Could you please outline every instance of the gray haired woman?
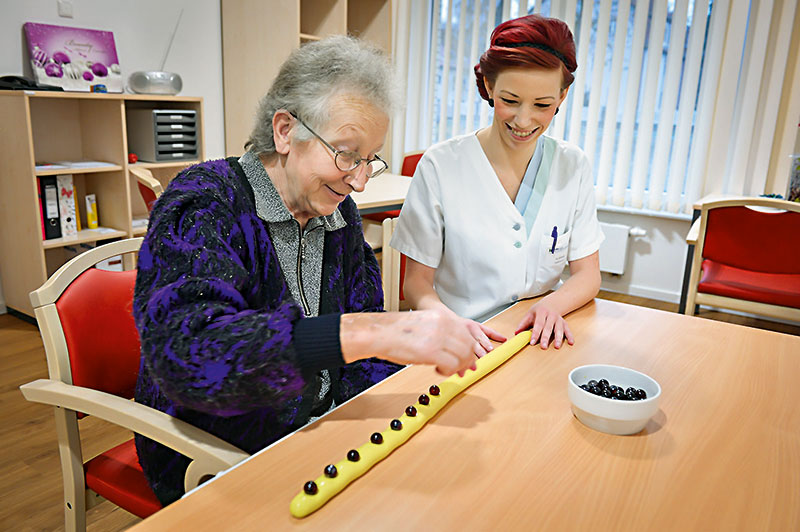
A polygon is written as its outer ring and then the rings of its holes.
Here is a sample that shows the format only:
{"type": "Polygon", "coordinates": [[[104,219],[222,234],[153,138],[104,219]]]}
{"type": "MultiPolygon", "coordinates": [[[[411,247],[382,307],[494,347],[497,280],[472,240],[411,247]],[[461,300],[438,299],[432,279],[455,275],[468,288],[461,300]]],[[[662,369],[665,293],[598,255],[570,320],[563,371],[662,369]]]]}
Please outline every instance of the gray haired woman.
{"type": "MultiPolygon", "coordinates": [[[[256,124],[243,156],[205,162],[184,170],[172,181],[153,207],[147,234],[140,251],[133,312],[142,341],[142,362],[135,399],[209,431],[251,454],[397,371],[404,364],[433,364],[442,375],[474,368],[474,342],[464,322],[443,312],[379,313],[383,304],[379,267],[372,251],[364,241],[358,211],[349,194],[362,189],[387,168],[378,154],[387,132],[395,85],[388,62],[380,51],[349,37],[332,37],[299,48],[288,58],[258,109],[256,124]]],[[[157,497],[165,505],[182,496],[187,459],[137,434],[136,441],[140,462],[157,497]]]]}

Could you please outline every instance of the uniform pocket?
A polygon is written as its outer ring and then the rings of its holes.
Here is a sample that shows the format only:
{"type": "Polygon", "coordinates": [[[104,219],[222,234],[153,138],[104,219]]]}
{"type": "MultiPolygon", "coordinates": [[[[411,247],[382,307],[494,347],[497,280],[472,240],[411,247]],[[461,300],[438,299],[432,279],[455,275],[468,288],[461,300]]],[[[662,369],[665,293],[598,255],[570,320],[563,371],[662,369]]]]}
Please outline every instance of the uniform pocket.
{"type": "Polygon", "coordinates": [[[553,239],[550,234],[542,235],[541,240],[539,254],[539,263],[537,266],[536,281],[539,291],[550,289],[557,283],[566,265],[571,231],[558,235],[554,246],[553,239]]]}

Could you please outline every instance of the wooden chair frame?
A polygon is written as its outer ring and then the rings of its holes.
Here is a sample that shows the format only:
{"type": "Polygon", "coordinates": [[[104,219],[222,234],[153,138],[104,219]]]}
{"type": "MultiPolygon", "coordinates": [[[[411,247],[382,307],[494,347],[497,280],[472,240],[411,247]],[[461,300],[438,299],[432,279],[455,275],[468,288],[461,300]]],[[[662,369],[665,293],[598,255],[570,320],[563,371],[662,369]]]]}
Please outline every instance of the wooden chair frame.
{"type": "Polygon", "coordinates": [[[694,246],[694,253],[692,261],[685,312],[686,315],[694,315],[695,305],[705,305],[800,322],[800,309],[710,294],[701,293],[697,290],[702,271],[703,252],[709,211],[717,208],[742,206],[751,207],[763,207],[800,213],[800,203],[771,198],[739,197],[732,197],[703,203],[700,207],[701,211],[700,216],[691,227],[686,237],[687,243],[694,246]]]}
{"type": "Polygon", "coordinates": [[[389,242],[398,222],[398,218],[386,218],[382,223],[383,238],[382,259],[382,286],[384,294],[384,307],[386,311],[398,311],[400,298],[400,270],[401,256],[400,252],[390,246],[389,242]]]}
{"type": "Polygon", "coordinates": [[[73,531],[86,529],[86,510],[104,499],[85,486],[84,468],[77,414],[79,412],[98,417],[156,441],[183,454],[192,460],[186,473],[184,487],[188,491],[209,478],[247,458],[249,454],[222,440],[200,429],[160,411],[118,396],[92,389],[73,385],[67,343],[55,303],[67,287],[84,271],[109,257],[138,252],[143,238],[132,238],[103,245],[79,255],[65,264],[38,289],[30,294],[44,344],[50,378],[37,380],[19,387],[27,400],[53,406],[63,475],[66,530],[73,531]]]}
{"type": "Polygon", "coordinates": [[[129,166],[129,172],[136,177],[138,182],[153,191],[156,197],[159,197],[163,191],[163,187],[160,181],[154,177],[151,171],[145,168],[133,166],[129,166]]]}

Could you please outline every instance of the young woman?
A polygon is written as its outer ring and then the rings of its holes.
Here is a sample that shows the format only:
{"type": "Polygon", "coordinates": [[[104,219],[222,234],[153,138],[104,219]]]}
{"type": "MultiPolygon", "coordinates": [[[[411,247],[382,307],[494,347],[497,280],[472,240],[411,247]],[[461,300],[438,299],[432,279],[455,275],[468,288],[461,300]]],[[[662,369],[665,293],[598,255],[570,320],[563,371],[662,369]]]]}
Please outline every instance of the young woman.
{"type": "MultiPolygon", "coordinates": [[[[475,67],[478,91],[494,110],[492,126],[431,146],[420,160],[391,245],[409,257],[404,286],[405,297],[416,309],[448,308],[466,320],[480,319],[520,299],[541,295],[558,287],[532,305],[517,329],[532,328],[532,344],[561,346],[565,338],[570,345],[575,341],[563,316],[593,299],[600,287],[598,250],[603,237],[596,215],[592,172],[587,157],[577,146],[543,135],[564,101],[576,67],[575,44],[568,26],[560,20],[532,14],[500,24],[491,35],[491,45],[475,67]],[[565,265],[570,264],[570,278],[557,287],[565,265]]],[[[473,322],[471,332],[482,347],[475,350],[479,357],[492,347],[487,337],[503,339],[492,330],[473,322]]]]}

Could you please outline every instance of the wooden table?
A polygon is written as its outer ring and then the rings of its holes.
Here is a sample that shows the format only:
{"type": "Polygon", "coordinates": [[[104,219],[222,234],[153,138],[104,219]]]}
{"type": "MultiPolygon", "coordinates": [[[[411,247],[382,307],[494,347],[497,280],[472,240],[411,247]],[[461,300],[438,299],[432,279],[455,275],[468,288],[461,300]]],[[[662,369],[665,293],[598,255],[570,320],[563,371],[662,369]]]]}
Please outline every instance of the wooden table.
{"type": "MultiPolygon", "coordinates": [[[[326,464],[338,461],[348,450],[364,443],[372,432],[382,430],[431,384],[443,380],[428,367],[410,367],[359,396],[312,425],[265,450],[138,525],[134,530],[278,530],[295,529],[338,530],[732,530],[799,530],[800,521],[800,337],[599,300],[569,316],[577,344],[557,350],[528,347],[457,398],[415,436],[315,513],[301,520],[290,517],[289,502],[307,480],[318,476],[326,464]],[[660,409],[640,434],[616,437],[590,430],[572,416],[566,390],[568,372],[586,363],[608,363],[631,367],[654,377],[663,387],[660,409]]],[[[490,321],[493,326],[509,335],[530,301],[521,303],[490,321]]]]}
{"type": "Polygon", "coordinates": [[[407,195],[411,180],[411,177],[387,173],[385,173],[377,177],[368,181],[364,191],[359,193],[355,192],[351,194],[352,199],[355,201],[362,215],[389,210],[393,210],[400,209],[407,195]]]}

